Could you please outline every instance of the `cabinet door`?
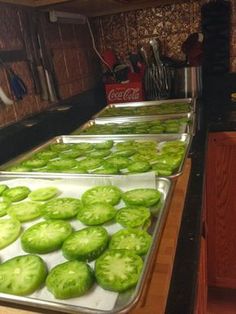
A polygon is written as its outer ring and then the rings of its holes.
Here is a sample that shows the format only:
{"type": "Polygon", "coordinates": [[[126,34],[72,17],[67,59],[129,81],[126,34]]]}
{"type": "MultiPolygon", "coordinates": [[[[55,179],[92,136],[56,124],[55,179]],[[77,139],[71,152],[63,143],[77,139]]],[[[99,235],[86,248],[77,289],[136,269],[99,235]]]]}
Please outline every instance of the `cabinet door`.
{"type": "Polygon", "coordinates": [[[206,167],[206,207],[208,234],[207,238],[208,268],[208,280],[209,286],[225,287],[230,288],[236,288],[236,132],[222,132],[218,133],[210,133],[209,135],[206,167]]]}

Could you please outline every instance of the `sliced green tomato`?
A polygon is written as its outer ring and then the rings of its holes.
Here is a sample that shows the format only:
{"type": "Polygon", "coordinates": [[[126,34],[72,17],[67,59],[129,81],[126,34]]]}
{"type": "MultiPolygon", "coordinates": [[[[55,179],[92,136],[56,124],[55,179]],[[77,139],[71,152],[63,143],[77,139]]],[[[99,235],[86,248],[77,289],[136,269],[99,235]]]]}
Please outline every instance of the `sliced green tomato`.
{"type": "Polygon", "coordinates": [[[123,249],[131,251],[139,255],[142,255],[146,254],[151,244],[152,238],[146,231],[138,229],[123,229],[119,231],[112,235],[109,245],[109,249],[123,249]]]}
{"type": "Polygon", "coordinates": [[[18,165],[12,166],[6,169],[6,171],[13,172],[30,172],[31,170],[31,169],[27,167],[20,164],[18,165]]]}
{"type": "Polygon", "coordinates": [[[123,169],[127,167],[130,163],[130,161],[127,157],[117,156],[112,156],[108,158],[104,161],[104,165],[109,165],[117,167],[119,169],[123,169]]]}
{"type": "Polygon", "coordinates": [[[7,210],[11,204],[11,201],[9,199],[2,197],[0,197],[0,217],[1,217],[7,214],[7,210]]]}
{"type": "Polygon", "coordinates": [[[2,195],[10,199],[10,201],[15,202],[21,201],[22,200],[26,198],[30,192],[31,192],[29,188],[25,186],[19,186],[11,188],[10,188],[4,191],[2,195]]]}
{"type": "Polygon", "coordinates": [[[34,158],[27,160],[22,163],[22,165],[30,168],[39,168],[43,167],[47,164],[47,160],[43,159],[34,158]]]}
{"type": "Polygon", "coordinates": [[[4,184],[0,184],[0,195],[2,195],[2,193],[8,189],[10,188],[8,186],[4,184]]]}
{"type": "Polygon", "coordinates": [[[117,174],[119,173],[119,169],[116,167],[114,166],[104,165],[92,171],[92,173],[97,174],[117,174]]]}
{"type": "Polygon", "coordinates": [[[42,207],[42,214],[45,218],[54,219],[68,219],[73,217],[76,216],[81,205],[81,201],[79,199],[71,198],[67,197],[69,198],[59,198],[51,200],[45,203],[42,207]]]}
{"type": "Polygon", "coordinates": [[[46,221],[38,223],[32,226],[26,230],[23,234],[21,238],[21,243],[22,247],[25,252],[43,254],[51,252],[56,250],[60,248],[65,240],[72,233],[72,229],[71,225],[67,222],[62,220],[55,220],[51,221],[46,221]]]}
{"type": "Polygon", "coordinates": [[[81,151],[73,149],[66,151],[60,153],[59,157],[63,159],[65,158],[74,159],[78,158],[78,157],[82,156],[83,153],[81,151]]]}
{"type": "Polygon", "coordinates": [[[0,265],[0,292],[5,293],[23,296],[31,294],[41,287],[45,280],[47,275],[47,269],[45,264],[43,260],[39,256],[33,255],[23,255],[12,258],[6,261],[0,265]]]}
{"type": "Polygon", "coordinates": [[[118,150],[124,150],[128,149],[133,148],[133,147],[135,143],[135,141],[133,140],[127,140],[129,141],[120,142],[116,143],[115,148],[118,150]]]}
{"type": "Polygon", "coordinates": [[[136,150],[132,148],[128,148],[123,150],[118,150],[113,153],[112,155],[117,157],[118,156],[125,157],[129,157],[135,154],[136,152],[136,150]]]}
{"type": "Polygon", "coordinates": [[[97,259],[95,265],[95,276],[98,284],[104,289],[113,291],[118,292],[123,292],[135,286],[137,283],[141,274],[143,263],[142,258],[138,255],[131,252],[127,250],[107,250],[104,254],[97,259]]]}
{"type": "Polygon", "coordinates": [[[155,163],[157,164],[152,165],[152,170],[156,171],[156,174],[160,176],[170,176],[173,172],[172,168],[169,166],[165,164],[159,163],[155,163]]]}
{"type": "Polygon", "coordinates": [[[87,151],[85,152],[92,150],[94,146],[92,143],[82,142],[80,143],[72,144],[72,149],[80,150],[83,151],[87,151]]]}
{"type": "Polygon", "coordinates": [[[109,140],[99,143],[95,143],[94,146],[95,149],[108,149],[112,148],[114,142],[112,141],[114,140],[109,140]]]}
{"type": "Polygon", "coordinates": [[[150,188],[139,188],[141,189],[136,189],[130,190],[124,193],[123,192],[122,198],[127,205],[131,205],[144,206],[148,207],[156,205],[159,201],[161,196],[161,194],[158,190],[150,188]]]}
{"type": "Polygon", "coordinates": [[[116,217],[116,221],[124,227],[137,228],[142,227],[146,227],[147,222],[149,222],[150,216],[151,216],[150,211],[148,208],[139,206],[130,206],[122,208],[117,212],[116,217]]]}
{"type": "Polygon", "coordinates": [[[0,222],[0,249],[2,249],[10,244],[15,241],[18,237],[20,233],[21,229],[21,225],[19,221],[11,218],[9,219],[1,219],[0,222]]]}
{"type": "Polygon", "coordinates": [[[91,170],[96,168],[100,166],[102,162],[102,158],[96,157],[98,158],[88,157],[84,159],[79,162],[80,166],[81,167],[85,168],[87,170],[91,170]]]}
{"type": "Polygon", "coordinates": [[[110,185],[106,185],[104,186],[96,186],[88,190],[83,194],[81,199],[84,204],[94,204],[99,202],[100,203],[107,203],[113,205],[115,205],[119,203],[121,196],[121,191],[118,187],[110,185]]]}
{"type": "Polygon", "coordinates": [[[43,159],[48,161],[48,160],[56,158],[58,156],[57,152],[49,150],[46,150],[39,152],[35,154],[36,157],[40,159],[43,159]]]}
{"type": "Polygon", "coordinates": [[[45,201],[57,196],[59,194],[59,190],[55,187],[46,187],[44,188],[40,188],[35,190],[31,192],[28,196],[32,201],[45,201]]]}
{"type": "Polygon", "coordinates": [[[46,280],[46,286],[49,291],[58,299],[67,299],[82,296],[91,288],[94,283],[94,278],[93,271],[90,266],[83,262],[74,260],[75,261],[69,261],[58,265],[53,268],[50,272],[46,280]]]}
{"type": "Polygon", "coordinates": [[[87,171],[84,167],[78,166],[76,166],[76,167],[65,171],[68,173],[75,173],[82,174],[87,173],[87,171]]]}
{"type": "Polygon", "coordinates": [[[127,167],[128,171],[128,172],[133,173],[147,172],[148,171],[152,168],[151,167],[149,163],[150,162],[144,161],[135,161],[137,162],[132,162],[132,164],[131,164],[127,167]]]}
{"type": "Polygon", "coordinates": [[[47,168],[50,170],[68,170],[73,168],[76,167],[78,162],[76,160],[70,159],[57,159],[59,160],[55,160],[49,161],[48,165],[47,163],[47,168]]]}
{"type": "Polygon", "coordinates": [[[105,157],[109,155],[110,155],[111,151],[107,149],[99,149],[92,151],[88,153],[88,154],[90,158],[105,157]]]}
{"type": "Polygon", "coordinates": [[[99,225],[109,221],[115,217],[116,213],[116,209],[111,205],[107,203],[98,203],[94,204],[89,204],[82,207],[79,211],[77,217],[80,221],[86,225],[99,225]]]}
{"type": "Polygon", "coordinates": [[[10,205],[7,210],[7,213],[12,217],[20,221],[21,222],[25,222],[33,220],[37,218],[41,215],[41,207],[42,205],[38,203],[30,202],[26,201],[28,202],[23,202],[15,204],[10,205]]]}
{"type": "Polygon", "coordinates": [[[91,261],[95,259],[102,254],[107,247],[109,239],[109,235],[105,228],[98,226],[94,227],[88,227],[80,230],[73,233],[68,237],[63,244],[62,249],[63,255],[68,259],[77,259],[83,261],[91,261]]]}

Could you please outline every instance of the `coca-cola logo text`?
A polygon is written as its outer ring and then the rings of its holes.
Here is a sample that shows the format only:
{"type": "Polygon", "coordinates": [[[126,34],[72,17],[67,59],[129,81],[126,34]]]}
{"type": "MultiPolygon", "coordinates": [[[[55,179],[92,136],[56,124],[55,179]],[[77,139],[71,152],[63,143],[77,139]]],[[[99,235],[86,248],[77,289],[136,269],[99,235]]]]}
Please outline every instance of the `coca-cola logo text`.
{"type": "Polygon", "coordinates": [[[138,88],[128,88],[121,90],[115,89],[115,88],[110,90],[107,96],[108,96],[108,99],[110,102],[115,101],[135,101],[139,100],[140,96],[140,89],[138,88]]]}

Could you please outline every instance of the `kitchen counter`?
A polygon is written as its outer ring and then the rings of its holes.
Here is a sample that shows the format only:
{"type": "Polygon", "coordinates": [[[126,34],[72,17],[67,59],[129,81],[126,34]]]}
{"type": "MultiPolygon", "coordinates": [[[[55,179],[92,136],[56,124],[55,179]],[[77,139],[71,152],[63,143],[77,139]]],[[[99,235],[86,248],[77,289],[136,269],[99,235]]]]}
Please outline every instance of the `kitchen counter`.
{"type": "MultiPolygon", "coordinates": [[[[189,314],[194,313],[199,262],[200,242],[202,230],[203,201],[204,175],[204,166],[207,136],[209,131],[236,131],[236,123],[234,120],[234,105],[228,107],[227,113],[214,115],[210,115],[207,120],[207,113],[203,106],[199,106],[197,131],[193,140],[183,176],[178,179],[175,189],[174,196],[171,203],[171,208],[164,231],[159,250],[149,279],[147,285],[137,306],[131,313],[138,314],[144,313],[189,314]]],[[[14,134],[18,134],[18,138],[24,137],[28,138],[27,144],[23,148],[18,145],[14,151],[8,151],[2,154],[0,162],[2,163],[11,158],[35,145],[40,143],[51,137],[61,134],[67,134],[84,122],[89,119],[92,113],[101,109],[104,101],[101,96],[98,103],[97,98],[86,93],[86,96],[82,95],[79,100],[75,98],[74,105],[66,112],[53,110],[40,114],[41,122],[31,127],[19,126],[10,126],[11,132],[7,132],[7,128],[0,130],[0,141],[11,142],[10,137],[14,138],[14,134]],[[90,108],[88,109],[85,114],[85,108],[90,108]],[[20,128],[21,136],[18,133],[20,128]],[[51,121],[49,125],[47,121],[51,121]]],[[[24,313],[17,309],[4,307],[0,309],[0,313],[24,313]]],[[[49,310],[47,313],[53,313],[49,310]]],[[[44,309],[42,313],[46,313],[44,309]]]]}

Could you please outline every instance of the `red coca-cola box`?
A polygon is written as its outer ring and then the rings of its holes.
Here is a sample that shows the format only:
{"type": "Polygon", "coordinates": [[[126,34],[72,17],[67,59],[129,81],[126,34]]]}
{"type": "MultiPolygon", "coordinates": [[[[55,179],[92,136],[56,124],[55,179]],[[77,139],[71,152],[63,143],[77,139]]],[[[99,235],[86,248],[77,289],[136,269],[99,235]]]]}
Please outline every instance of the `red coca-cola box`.
{"type": "Polygon", "coordinates": [[[141,81],[135,81],[135,82],[111,84],[105,84],[106,95],[107,101],[108,104],[115,103],[121,103],[132,102],[143,101],[144,99],[144,95],[142,83],[141,81]]]}

